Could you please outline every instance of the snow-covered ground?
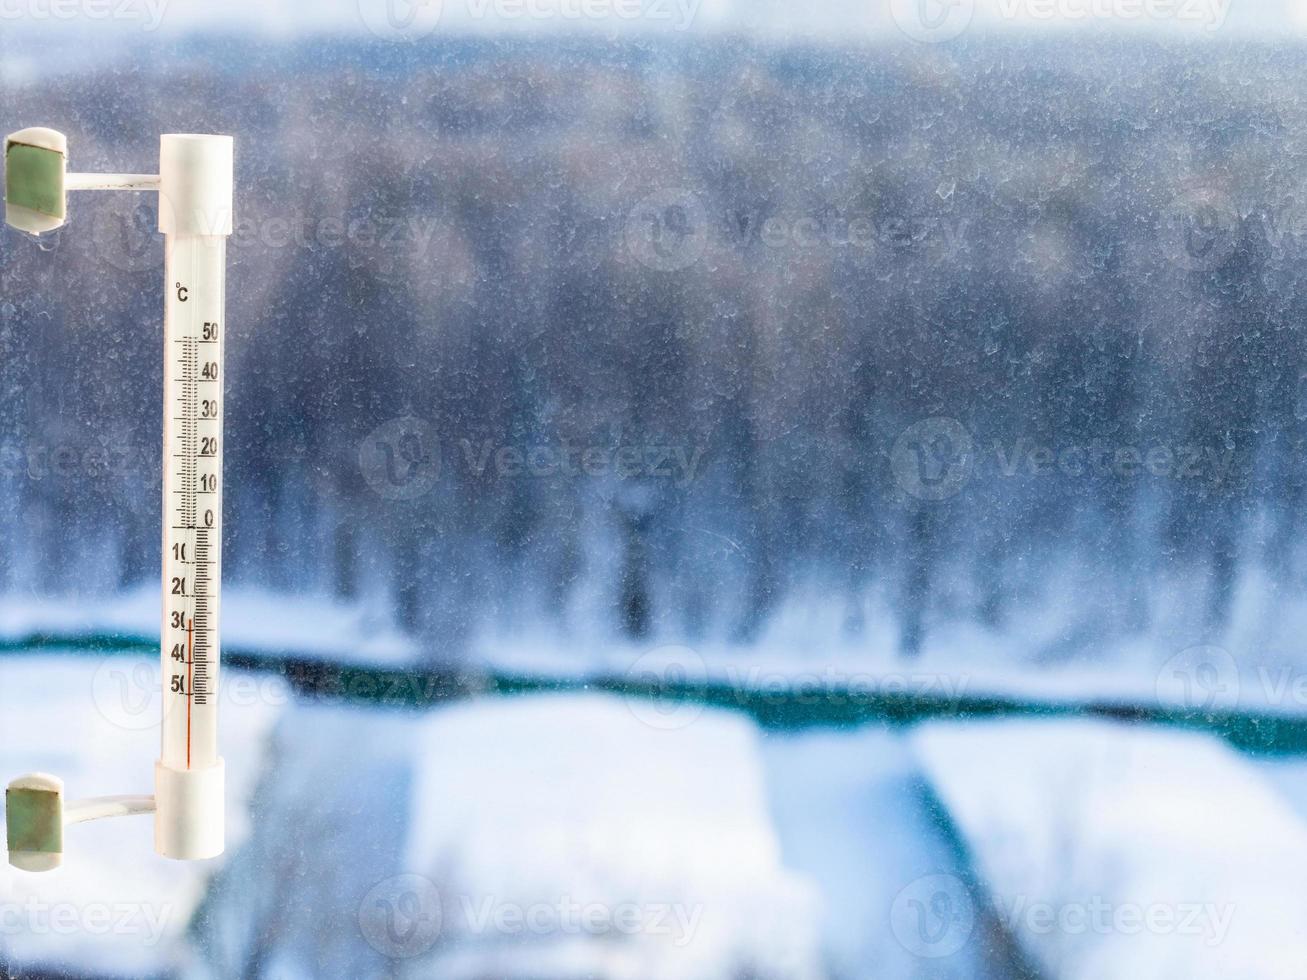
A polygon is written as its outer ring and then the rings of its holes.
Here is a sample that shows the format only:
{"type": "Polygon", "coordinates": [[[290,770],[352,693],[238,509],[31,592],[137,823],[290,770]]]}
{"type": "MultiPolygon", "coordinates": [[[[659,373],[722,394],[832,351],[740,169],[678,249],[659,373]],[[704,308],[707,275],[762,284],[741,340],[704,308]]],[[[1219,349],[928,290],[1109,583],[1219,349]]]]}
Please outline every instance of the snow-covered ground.
{"type": "Polygon", "coordinates": [[[714,715],[683,731],[659,731],[644,724],[617,698],[579,695],[530,697],[464,704],[423,716],[379,715],[348,709],[311,707],[286,715],[274,741],[274,757],[298,760],[294,777],[269,783],[261,825],[269,829],[235,860],[216,894],[212,942],[232,957],[218,964],[217,976],[247,969],[252,957],[280,964],[333,965],[352,976],[531,976],[728,977],[763,964],[775,964],[786,977],[820,977],[821,894],[815,880],[785,868],[775,827],[769,819],[756,730],[738,717],[714,715]],[[265,914],[276,914],[276,930],[268,930],[265,914]],[[246,897],[263,896],[253,910],[246,897]]]}
{"type": "MultiPolygon", "coordinates": [[[[1307,962],[1307,891],[1307,822],[1260,768],[1213,736],[1078,720],[1057,722],[1011,721],[964,725],[926,724],[913,738],[924,769],[964,837],[999,918],[1046,975],[1071,980],[1107,977],[1298,978],[1307,962]]],[[[1297,794],[1302,795],[1302,766],[1298,765],[1297,794]]]]}
{"type": "MultiPolygon", "coordinates": [[[[258,832],[218,884],[204,939],[219,955],[213,975],[249,972],[252,964],[275,964],[286,977],[338,971],[352,976],[726,978],[745,976],[881,978],[914,976],[927,964],[896,914],[903,890],[927,875],[966,873],[916,774],[901,734],[872,730],[843,735],[765,736],[747,719],[720,710],[668,717],[652,705],[603,695],[541,695],[463,704],[426,715],[380,715],[355,709],[314,707],[291,711],[280,722],[270,755],[298,764],[266,783],[258,832]]],[[[1007,953],[982,915],[975,930],[991,939],[952,951],[945,964],[956,977],[1005,977],[1007,953]]]]}
{"type": "MultiPolygon", "coordinates": [[[[0,865],[0,961],[114,976],[141,976],[179,967],[188,955],[184,932],[219,861],[187,864],[162,860],[153,853],[153,825],[147,817],[133,817],[78,825],[65,834],[65,866],[47,874],[28,874],[0,865]]],[[[43,771],[63,778],[69,799],[122,794],[151,795],[160,738],[157,658],[75,656],[52,651],[44,655],[0,659],[0,784],[26,772],[43,771]]],[[[259,777],[266,734],[284,702],[284,693],[261,678],[233,674],[227,681],[223,720],[223,751],[228,763],[229,844],[238,848],[249,832],[249,797],[259,777]]]]}
{"type": "MultiPolygon", "coordinates": [[[[231,780],[231,848],[225,860],[190,867],[154,857],[147,820],[106,822],[72,829],[65,868],[42,877],[0,868],[0,962],[104,975],[439,977],[859,978],[1177,976],[1289,977],[1307,957],[1298,923],[1307,920],[1300,884],[1307,871],[1307,760],[1251,760],[1208,735],[1071,720],[932,724],[918,728],[770,734],[736,713],[583,693],[476,699],[421,713],[295,702],[271,679],[232,672],[224,692],[224,748],[231,780]]],[[[150,720],[151,660],[43,654],[0,658],[0,778],[40,768],[64,777],[73,796],[147,791],[159,731],[150,720]]]]}
{"type": "Polygon", "coordinates": [[[977,901],[979,883],[975,881],[929,786],[925,782],[903,732],[870,727],[856,731],[767,736],[761,744],[771,810],[787,865],[810,876],[820,887],[823,902],[821,927],[826,975],[851,980],[921,977],[1005,978],[1020,975],[1019,958],[983,904],[977,901]],[[979,910],[970,923],[969,941],[947,949],[928,949],[921,944],[912,903],[922,888],[942,874],[959,883],[966,896],[962,900],[979,910]]]}

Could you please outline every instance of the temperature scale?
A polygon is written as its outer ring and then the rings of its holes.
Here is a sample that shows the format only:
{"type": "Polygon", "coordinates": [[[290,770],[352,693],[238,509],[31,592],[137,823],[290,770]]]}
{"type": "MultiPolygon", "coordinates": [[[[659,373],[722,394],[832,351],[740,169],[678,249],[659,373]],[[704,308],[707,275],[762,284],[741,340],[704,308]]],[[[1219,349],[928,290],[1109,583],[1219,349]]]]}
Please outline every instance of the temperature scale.
{"type": "Polygon", "coordinates": [[[161,754],[155,768],[154,797],[114,797],[65,803],[62,781],[42,772],[13,780],[6,792],[6,829],[10,864],[28,871],[47,871],[62,864],[64,826],[109,816],[154,813],[156,851],[164,857],[189,861],[217,857],[224,849],[224,763],[218,752],[219,613],[221,580],[224,338],[226,240],[233,226],[233,141],[230,136],[179,134],[161,136],[159,175],[67,173],[67,138],[52,129],[32,128],[7,136],[4,149],[6,222],[36,236],[60,228],[67,219],[67,190],[155,191],[159,194],[159,230],[165,237],[165,260],[161,661],[163,690],[161,754]]]}

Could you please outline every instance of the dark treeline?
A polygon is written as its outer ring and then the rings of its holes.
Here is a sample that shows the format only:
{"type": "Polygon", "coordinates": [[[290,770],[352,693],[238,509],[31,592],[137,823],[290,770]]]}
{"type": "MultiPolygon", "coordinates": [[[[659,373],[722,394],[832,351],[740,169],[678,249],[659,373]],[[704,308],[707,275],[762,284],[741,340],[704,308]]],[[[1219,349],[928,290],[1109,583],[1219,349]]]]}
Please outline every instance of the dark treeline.
{"type": "MultiPolygon", "coordinates": [[[[549,622],[565,638],[755,642],[792,607],[823,608],[850,643],[890,625],[894,645],[911,655],[949,621],[1003,629],[1042,604],[1057,604],[1066,648],[1153,629],[1182,590],[1195,631],[1226,623],[1242,576],[1253,569],[1290,590],[1300,581],[1307,367],[1302,343],[1307,259],[1307,107],[1298,93],[1307,58],[1274,48],[1057,47],[782,50],[725,42],[676,46],[531,44],[202,46],[183,63],[5,83],[6,129],[44,123],[68,132],[75,169],[152,170],[160,131],[223,131],[238,135],[238,231],[231,244],[227,384],[227,579],[234,584],[384,601],[438,653],[458,650],[483,631],[549,622]],[[145,97],[166,79],[172,101],[145,97]]],[[[134,586],[157,574],[161,260],[150,200],[74,196],[72,225],[40,244],[6,229],[0,241],[0,584],[9,591],[72,596],[134,586]]]]}

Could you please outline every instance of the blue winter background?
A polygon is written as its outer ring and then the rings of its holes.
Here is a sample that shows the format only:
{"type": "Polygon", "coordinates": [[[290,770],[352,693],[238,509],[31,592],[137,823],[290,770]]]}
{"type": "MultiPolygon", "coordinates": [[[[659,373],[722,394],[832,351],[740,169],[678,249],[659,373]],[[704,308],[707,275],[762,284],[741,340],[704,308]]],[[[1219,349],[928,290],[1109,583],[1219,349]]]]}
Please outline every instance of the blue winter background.
{"type": "MultiPolygon", "coordinates": [[[[228,252],[223,742],[231,777],[229,854],[208,866],[170,865],[153,856],[146,822],[73,829],[66,868],[40,878],[0,869],[0,966],[7,976],[814,978],[905,977],[1296,977],[1307,957],[1307,673],[1303,505],[1307,496],[1307,108],[1297,8],[1178,4],[1165,24],[1109,13],[1050,26],[1035,4],[925,6],[818,4],[805,19],[783,4],[666,6],[685,23],[526,19],[446,1],[439,26],[337,3],[314,13],[238,3],[225,15],[130,6],[137,21],[102,25],[85,5],[63,20],[31,2],[0,23],[0,119],[66,131],[74,170],[151,171],[160,132],[229,132],[237,138],[237,225],[228,252]]],[[[161,385],[162,246],[149,198],[75,195],[67,227],[40,240],[0,231],[0,778],[51,770],[77,795],[147,791],[156,751],[161,385]]]]}

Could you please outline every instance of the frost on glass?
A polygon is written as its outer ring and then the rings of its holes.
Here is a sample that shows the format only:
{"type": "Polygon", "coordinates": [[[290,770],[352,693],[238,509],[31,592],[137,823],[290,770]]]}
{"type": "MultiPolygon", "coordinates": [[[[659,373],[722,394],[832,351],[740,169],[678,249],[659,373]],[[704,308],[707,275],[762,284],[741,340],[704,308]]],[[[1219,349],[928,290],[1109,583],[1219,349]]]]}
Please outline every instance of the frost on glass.
{"type": "MultiPolygon", "coordinates": [[[[910,22],[900,3],[884,34],[718,31],[441,33],[434,23],[365,20],[372,33],[162,34],[115,45],[82,63],[26,58],[7,40],[2,106],[8,129],[46,123],[74,135],[77,168],[149,172],[161,131],[235,134],[239,212],[228,255],[223,748],[231,778],[233,847],[213,868],[154,866],[145,827],[85,832],[69,885],[41,883],[39,911],[1,875],[0,966],[223,976],[548,976],[753,977],[1227,975],[1238,965],[1300,963],[1303,705],[1300,636],[1307,385],[1301,330],[1307,222],[1301,46],[1215,35],[1203,43],[1142,31],[1039,34],[910,22]],[[130,931],[94,931],[96,903],[122,911],[130,931]],[[1237,786],[1239,833],[1217,820],[1237,786]],[[42,926],[65,905],[74,929],[42,926]]],[[[0,232],[0,679],[0,776],[58,763],[68,779],[112,779],[94,744],[132,758],[155,752],[150,665],[131,645],[158,628],[162,252],[150,199],[74,197],[67,227],[39,240],[0,232]]]]}
{"type": "MultiPolygon", "coordinates": [[[[1239,591],[1291,568],[1302,393],[1291,343],[1302,193],[1291,164],[1298,105],[1284,95],[1295,60],[1138,45],[1067,47],[998,60],[987,49],[842,51],[723,45],[711,53],[660,46],[475,46],[461,59],[345,43],[243,52],[219,75],[179,58],[165,63],[181,99],[124,101],[144,71],[131,60],[10,95],[27,117],[78,120],[81,160],[147,161],[153,132],[186,125],[241,133],[241,198],[231,260],[231,584],[372,603],[424,643],[423,656],[458,659],[486,635],[559,633],[562,658],[574,645],[657,640],[915,656],[948,647],[955,630],[1014,663],[1059,663],[1123,648],[1142,635],[1173,639],[1190,624],[1239,631],[1239,591]]],[[[5,582],[41,596],[131,588],[154,575],[158,250],[150,201],[115,195],[77,199],[79,227],[45,242],[6,238],[5,357],[5,582]],[[38,288],[57,266],[73,288],[38,288]]]]}

